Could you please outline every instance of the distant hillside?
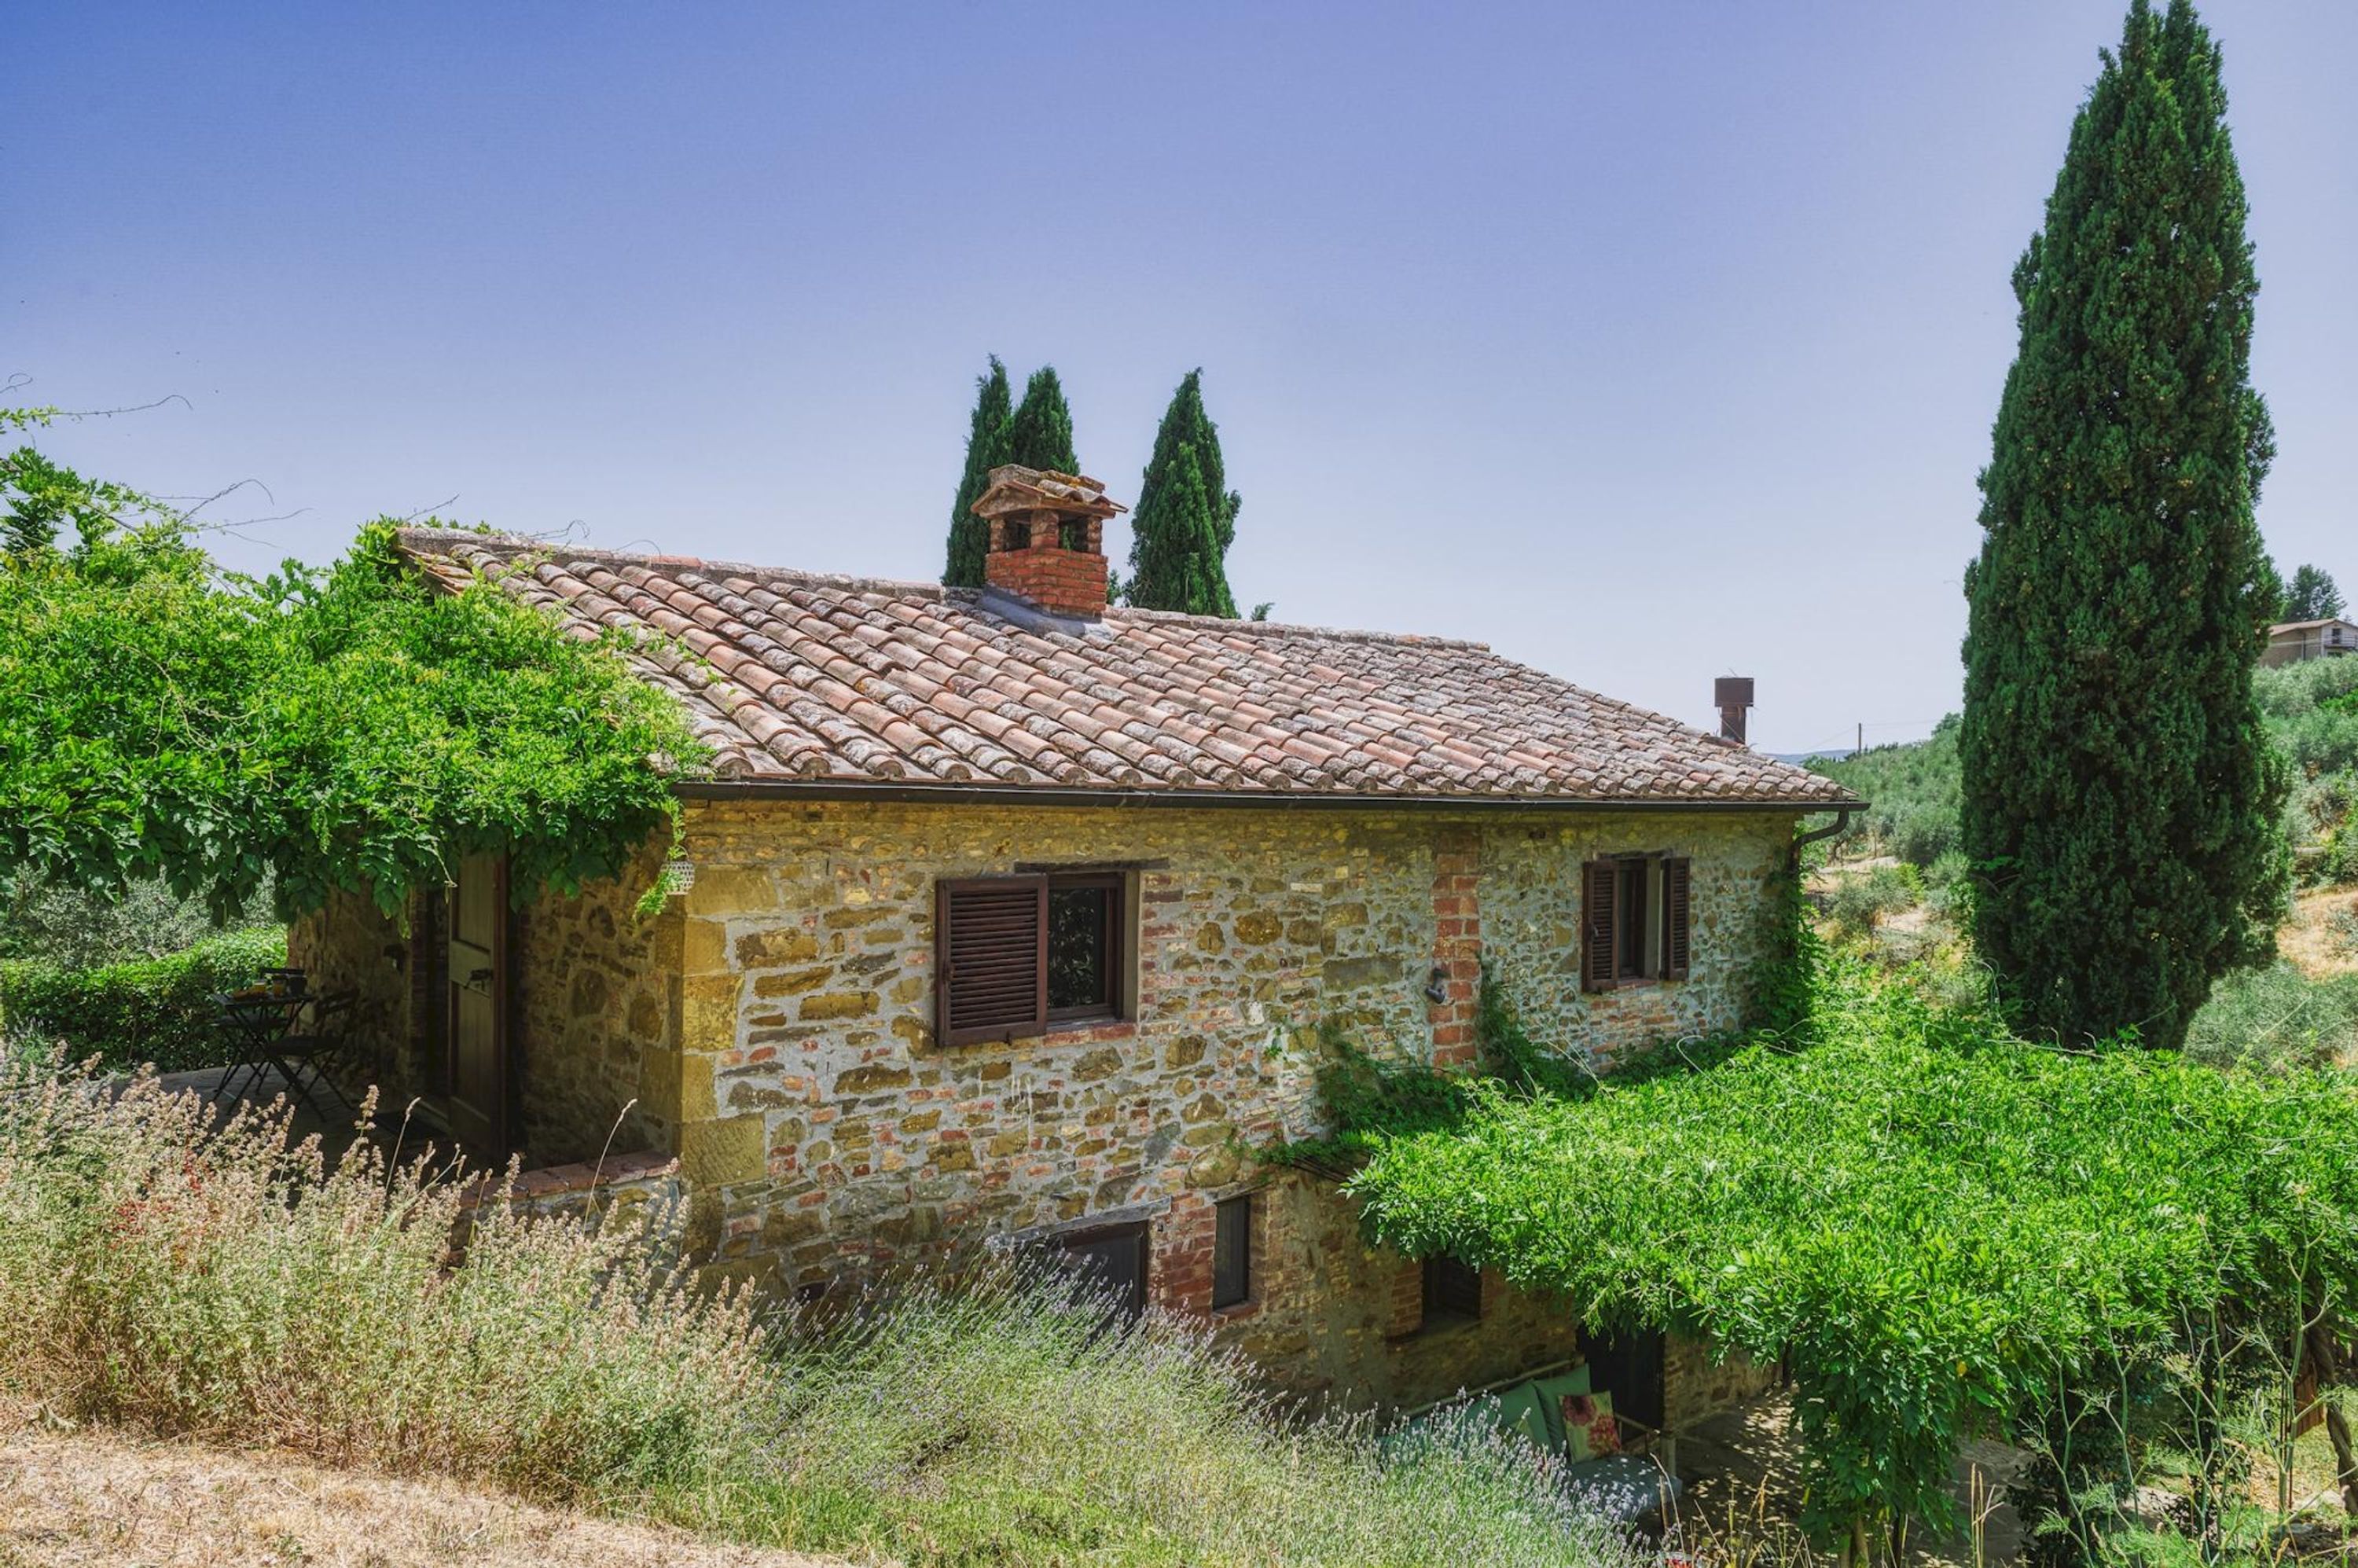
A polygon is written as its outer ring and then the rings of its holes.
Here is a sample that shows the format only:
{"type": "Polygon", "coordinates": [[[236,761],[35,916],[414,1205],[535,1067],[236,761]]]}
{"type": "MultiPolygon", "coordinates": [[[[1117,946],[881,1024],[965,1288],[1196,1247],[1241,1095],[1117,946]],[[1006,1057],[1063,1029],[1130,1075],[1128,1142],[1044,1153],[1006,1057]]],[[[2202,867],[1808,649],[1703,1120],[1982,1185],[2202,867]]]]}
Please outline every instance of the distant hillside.
{"type": "MultiPolygon", "coordinates": [[[[2285,823],[2288,838],[2301,850],[2304,880],[2358,881],[2358,829],[2351,826],[2358,801],[2358,655],[2313,660],[2255,673],[2255,693],[2272,739],[2287,757],[2294,779],[2285,823]]],[[[1805,766],[1844,785],[1871,803],[1835,845],[1844,855],[1892,855],[1923,868],[1960,844],[1961,779],[1957,750],[1958,716],[1952,714],[1924,741],[1877,747],[1851,757],[1813,756],[1799,759],[1805,766]]]]}
{"type": "Polygon", "coordinates": [[[1854,817],[1849,832],[1835,841],[1843,854],[1892,855],[1922,867],[1958,846],[1961,795],[1957,742],[1958,715],[1944,717],[1926,741],[1877,747],[1844,759],[1820,755],[1801,759],[1805,767],[1838,782],[1869,802],[1868,810],[1854,817]]]}

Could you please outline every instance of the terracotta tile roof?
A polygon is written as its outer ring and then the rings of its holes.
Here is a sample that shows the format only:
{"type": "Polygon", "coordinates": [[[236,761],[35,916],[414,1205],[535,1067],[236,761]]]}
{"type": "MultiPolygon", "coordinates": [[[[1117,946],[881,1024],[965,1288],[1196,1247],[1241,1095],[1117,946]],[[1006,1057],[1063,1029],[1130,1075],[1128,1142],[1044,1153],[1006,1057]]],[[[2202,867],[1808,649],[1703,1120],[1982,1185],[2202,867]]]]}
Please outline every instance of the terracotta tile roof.
{"type": "Polygon", "coordinates": [[[835,784],[922,784],[1421,799],[1756,803],[1818,809],[1854,798],[1833,782],[1504,659],[1477,643],[1114,609],[1082,633],[1030,630],[987,609],[974,590],[842,578],[675,557],[595,551],[496,535],[409,528],[400,535],[405,553],[446,586],[490,569],[525,600],[559,611],[587,634],[593,624],[659,633],[637,659],[649,679],[683,701],[724,780],[835,784]]]}

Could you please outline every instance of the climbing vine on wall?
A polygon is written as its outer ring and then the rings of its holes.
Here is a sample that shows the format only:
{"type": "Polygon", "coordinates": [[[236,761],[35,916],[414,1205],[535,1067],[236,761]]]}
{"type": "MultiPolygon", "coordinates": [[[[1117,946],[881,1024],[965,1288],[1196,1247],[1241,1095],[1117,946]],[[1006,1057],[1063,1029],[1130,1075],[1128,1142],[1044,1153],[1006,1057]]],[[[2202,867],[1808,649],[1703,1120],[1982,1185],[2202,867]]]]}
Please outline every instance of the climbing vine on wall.
{"type": "Polygon", "coordinates": [[[1518,1287],[1555,1293],[1583,1324],[1702,1334],[1763,1362],[1784,1357],[1797,1379],[1812,1525],[1826,1538],[1891,1542],[1912,1520],[1954,1524],[1948,1486],[1960,1442],[1974,1430],[2030,1428],[2087,1379],[2179,1348],[2190,1322],[2341,1318],[2358,1288],[2358,1171],[2347,1159],[2358,1109],[2343,1086],[2323,1077],[2230,1075],[2157,1054],[2123,1050],[2066,1054],[2014,1040],[1982,1014],[1942,1007],[1849,961],[1819,958],[1806,1044],[1765,1033],[1592,1084],[1517,1069],[1527,1043],[1493,987],[1484,1012],[1491,1074],[1454,1083],[1346,1055],[1334,1069],[1338,1135],[1278,1156],[1343,1170],[1372,1238],[1415,1256],[1442,1252],[1498,1269],[1518,1287]]]}
{"type": "Polygon", "coordinates": [[[519,897],[545,885],[569,888],[620,870],[674,810],[671,777],[699,765],[703,753],[676,707],[630,672],[617,639],[584,643],[489,582],[437,594],[395,557],[391,523],[372,524],[330,568],[288,565],[259,579],[222,573],[176,513],[119,487],[91,484],[21,449],[0,471],[0,519],[17,519],[0,555],[0,872],[106,890],[151,877],[226,911],[269,881],[286,915],[319,907],[334,889],[367,894],[391,911],[409,887],[443,878],[454,856],[483,849],[509,853],[519,897]]]}

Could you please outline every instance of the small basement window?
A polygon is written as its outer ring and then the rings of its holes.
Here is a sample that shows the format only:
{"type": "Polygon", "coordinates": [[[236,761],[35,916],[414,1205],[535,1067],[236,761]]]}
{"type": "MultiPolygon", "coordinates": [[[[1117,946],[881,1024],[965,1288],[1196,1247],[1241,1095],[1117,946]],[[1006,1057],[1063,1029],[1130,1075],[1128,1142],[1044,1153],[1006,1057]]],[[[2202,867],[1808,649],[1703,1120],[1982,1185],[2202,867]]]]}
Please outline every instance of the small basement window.
{"type": "Polygon", "coordinates": [[[1479,1269],[1454,1257],[1434,1254],[1422,1261],[1422,1320],[1426,1328],[1451,1323],[1478,1321],[1481,1315],[1481,1281],[1479,1269]]]}
{"type": "Polygon", "coordinates": [[[1052,1024],[1114,1021],[1125,1016],[1129,911],[1127,881],[1120,872],[1076,872],[943,881],[936,885],[936,1032],[946,1046],[1046,1034],[1052,1024]]]}
{"type": "Polygon", "coordinates": [[[1248,1195],[1222,1201],[1215,1206],[1215,1234],[1211,1307],[1217,1310],[1246,1303],[1252,1296],[1251,1224],[1254,1200],[1248,1195]]]}
{"type": "Polygon", "coordinates": [[[1582,980],[1585,990],[1601,990],[1653,980],[1680,980],[1688,977],[1691,955],[1691,863],[1685,857],[1651,853],[1622,855],[1588,861],[1583,871],[1582,980]]]}
{"type": "Polygon", "coordinates": [[[1058,1238],[1055,1244],[1068,1275],[1104,1307],[1109,1325],[1138,1322],[1146,1309],[1149,1270],[1148,1232],[1145,1223],[1139,1222],[1076,1231],[1058,1238]]]}

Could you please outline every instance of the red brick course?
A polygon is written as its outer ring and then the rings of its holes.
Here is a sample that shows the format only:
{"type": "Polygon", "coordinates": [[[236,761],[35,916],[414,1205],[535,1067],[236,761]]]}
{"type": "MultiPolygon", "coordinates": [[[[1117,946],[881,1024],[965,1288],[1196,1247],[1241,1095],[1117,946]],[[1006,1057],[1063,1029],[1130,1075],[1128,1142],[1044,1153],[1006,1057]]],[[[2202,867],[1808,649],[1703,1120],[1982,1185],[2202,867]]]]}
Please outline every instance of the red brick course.
{"type": "Polygon", "coordinates": [[[1039,529],[1032,547],[990,554],[986,558],[986,581],[991,586],[1021,597],[1055,614],[1092,619],[1101,618],[1107,607],[1108,562],[1101,554],[1071,551],[1059,547],[1052,532],[1039,529]]]}
{"type": "Polygon", "coordinates": [[[1433,858],[1432,905],[1435,930],[1433,963],[1444,1000],[1429,1005],[1433,1065],[1444,1067],[1472,1066],[1477,1058],[1475,1027],[1481,954],[1481,923],[1479,892],[1479,835],[1471,829],[1451,829],[1437,840],[1433,858]]]}

